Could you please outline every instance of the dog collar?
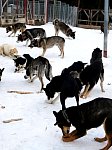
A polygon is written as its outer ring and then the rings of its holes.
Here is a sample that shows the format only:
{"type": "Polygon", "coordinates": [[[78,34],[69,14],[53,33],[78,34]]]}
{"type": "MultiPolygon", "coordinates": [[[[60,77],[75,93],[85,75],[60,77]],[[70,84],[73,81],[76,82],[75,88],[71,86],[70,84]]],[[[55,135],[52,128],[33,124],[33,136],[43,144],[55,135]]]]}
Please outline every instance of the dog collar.
{"type": "Polygon", "coordinates": [[[67,120],[68,123],[70,123],[70,121],[66,112],[66,110],[62,110],[63,117],[67,120]]]}

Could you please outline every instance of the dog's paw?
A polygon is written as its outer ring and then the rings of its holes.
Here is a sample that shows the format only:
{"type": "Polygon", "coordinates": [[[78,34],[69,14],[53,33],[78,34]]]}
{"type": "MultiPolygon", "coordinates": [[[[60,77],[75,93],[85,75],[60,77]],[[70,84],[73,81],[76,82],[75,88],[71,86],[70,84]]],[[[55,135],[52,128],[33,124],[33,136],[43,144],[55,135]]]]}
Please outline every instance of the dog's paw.
{"type": "Polygon", "coordinates": [[[71,142],[75,140],[75,136],[73,136],[70,134],[66,135],[68,136],[62,136],[63,143],[64,142],[71,142]]]}
{"type": "Polygon", "coordinates": [[[53,104],[53,101],[49,100],[45,100],[45,102],[49,104],[53,104]]]}

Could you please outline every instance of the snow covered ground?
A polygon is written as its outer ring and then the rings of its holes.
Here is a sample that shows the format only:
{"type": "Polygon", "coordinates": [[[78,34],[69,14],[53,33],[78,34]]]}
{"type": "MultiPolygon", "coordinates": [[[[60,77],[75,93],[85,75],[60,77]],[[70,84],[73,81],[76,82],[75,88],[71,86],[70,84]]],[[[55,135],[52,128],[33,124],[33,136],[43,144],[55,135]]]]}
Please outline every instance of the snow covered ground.
{"type": "MultiPolygon", "coordinates": [[[[42,93],[37,93],[40,89],[40,83],[38,79],[32,83],[30,83],[24,79],[25,72],[21,73],[14,73],[15,67],[14,62],[11,58],[0,56],[0,68],[5,68],[0,85],[0,139],[0,150],[80,150],[96,150],[100,149],[106,145],[106,142],[98,143],[94,141],[94,137],[100,137],[104,136],[104,131],[102,126],[96,129],[89,130],[87,135],[75,141],[71,142],[65,143],[61,140],[62,134],[60,129],[56,126],[54,126],[55,118],[52,112],[54,111],[58,111],[62,108],[59,100],[54,104],[49,104],[45,102],[47,98],[44,92],[42,93]],[[33,94],[25,94],[10,93],[6,92],[12,90],[33,92],[33,94]],[[9,123],[3,123],[3,120],[14,119],[21,118],[22,120],[17,121],[9,123]],[[2,106],[6,106],[3,110],[2,106]]],[[[65,38],[65,55],[64,60],[57,55],[60,53],[57,47],[49,48],[45,54],[45,57],[48,58],[53,68],[53,76],[61,74],[62,69],[69,66],[74,62],[79,60],[85,62],[89,63],[93,49],[97,47],[103,49],[103,35],[99,30],[89,29],[84,29],[75,27],[71,27],[76,33],[76,39],[67,38],[61,31],[59,35],[65,38]]],[[[87,102],[97,97],[107,97],[112,98],[112,36],[112,31],[110,31],[108,35],[108,58],[103,58],[105,73],[104,87],[105,91],[104,93],[101,92],[99,82],[93,89],[87,99],[80,99],[80,104],[87,102]]],[[[42,48],[35,48],[31,49],[25,46],[26,42],[16,43],[17,37],[8,37],[5,28],[0,28],[0,44],[9,43],[15,45],[18,50],[20,55],[28,53],[33,57],[39,56],[42,52],[42,48]]],[[[51,36],[55,34],[54,29],[52,23],[48,23],[48,24],[40,26],[46,30],[47,36],[51,36]]],[[[75,98],[68,98],[66,101],[66,106],[68,107],[76,104],[75,98]]],[[[45,86],[49,82],[45,77],[44,79],[45,86]]],[[[28,29],[34,26],[27,26],[28,29]]],[[[75,128],[72,127],[71,130],[75,128]]]]}

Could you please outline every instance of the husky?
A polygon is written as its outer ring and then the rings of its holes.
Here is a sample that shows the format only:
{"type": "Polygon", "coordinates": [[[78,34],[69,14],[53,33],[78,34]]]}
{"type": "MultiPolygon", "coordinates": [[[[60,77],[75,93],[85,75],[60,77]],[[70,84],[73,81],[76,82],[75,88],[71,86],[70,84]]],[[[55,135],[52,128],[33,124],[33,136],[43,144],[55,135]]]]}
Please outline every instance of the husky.
{"type": "Polygon", "coordinates": [[[47,59],[43,57],[40,56],[38,57],[33,60],[32,61],[26,69],[26,75],[23,77],[26,79],[30,78],[30,82],[33,82],[36,78],[40,78],[39,79],[41,83],[41,87],[40,92],[42,92],[42,90],[44,87],[43,76],[45,75],[46,78],[50,81],[52,78],[52,67],[48,59],[47,59]]]}
{"type": "Polygon", "coordinates": [[[21,42],[26,41],[26,47],[28,44],[29,40],[31,40],[38,37],[41,38],[46,37],[46,33],[44,29],[42,28],[30,28],[32,29],[27,29],[23,32],[21,33],[23,34],[18,35],[17,40],[17,42],[21,42]]]}
{"type": "Polygon", "coordinates": [[[73,32],[71,28],[66,24],[65,23],[60,21],[57,19],[56,18],[53,22],[54,27],[55,31],[55,36],[58,36],[59,32],[60,31],[64,33],[67,37],[71,37],[71,38],[75,39],[75,35],[76,31],[73,32]]]}
{"type": "MultiPolygon", "coordinates": [[[[96,128],[102,125],[103,123],[105,134],[105,135],[103,138],[95,137],[95,141],[100,142],[102,142],[107,141],[107,145],[103,148],[100,150],[108,150],[112,145],[112,125],[111,127],[112,121],[112,99],[100,97],[97,98],[86,103],[82,104],[78,106],[73,106],[69,107],[65,110],[60,110],[59,112],[53,111],[53,113],[56,119],[56,123],[53,125],[57,125],[61,130],[63,135],[62,136],[62,140],[65,142],[71,142],[84,136],[87,135],[87,131],[93,128],[96,128]],[[71,132],[69,134],[71,125],[76,129],[71,132]]],[[[83,144],[82,146],[84,146],[83,144]]]]}
{"type": "Polygon", "coordinates": [[[25,23],[16,23],[11,26],[7,26],[6,29],[6,33],[10,32],[11,30],[11,35],[10,33],[9,38],[13,33],[15,37],[15,34],[16,36],[17,31],[23,32],[26,28],[26,27],[25,23]]]}
{"type": "Polygon", "coordinates": [[[62,56],[60,57],[64,58],[64,51],[65,39],[63,37],[57,36],[52,36],[50,37],[43,38],[37,39],[33,39],[30,44],[29,47],[32,48],[34,47],[43,48],[43,52],[41,56],[45,56],[44,55],[47,49],[52,47],[56,45],[56,47],[57,45],[60,51],[60,55],[58,56],[62,56]]]}
{"type": "Polygon", "coordinates": [[[1,82],[2,74],[5,68],[1,69],[0,70],[0,80],[1,82]]]}
{"type": "Polygon", "coordinates": [[[90,92],[98,81],[100,78],[100,83],[101,91],[104,92],[103,86],[104,76],[104,69],[102,59],[102,50],[101,50],[98,48],[97,48],[93,50],[91,59],[90,60],[90,65],[87,65],[81,73],[80,72],[80,77],[79,77],[81,81],[85,87],[83,92],[81,93],[80,97],[83,98],[87,98],[87,96],[88,96],[90,92]]]}

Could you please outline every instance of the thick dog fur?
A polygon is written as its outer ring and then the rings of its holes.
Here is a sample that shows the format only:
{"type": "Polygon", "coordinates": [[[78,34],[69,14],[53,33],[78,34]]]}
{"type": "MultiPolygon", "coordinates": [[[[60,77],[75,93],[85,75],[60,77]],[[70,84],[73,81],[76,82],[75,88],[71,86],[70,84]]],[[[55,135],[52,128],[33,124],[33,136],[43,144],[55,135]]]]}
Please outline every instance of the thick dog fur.
{"type": "Polygon", "coordinates": [[[29,65],[30,63],[31,65],[32,60],[33,60],[35,59],[28,54],[23,54],[23,55],[26,59],[26,63],[25,70],[29,65]]]}
{"type": "Polygon", "coordinates": [[[102,50],[101,50],[98,48],[94,49],[94,50],[92,54],[92,57],[90,61],[90,65],[87,65],[84,69],[80,74],[80,79],[83,84],[85,87],[85,88],[80,97],[83,98],[87,98],[87,96],[88,96],[90,92],[98,81],[100,78],[101,83],[100,81],[101,91],[104,92],[103,86],[104,76],[104,69],[102,59],[102,50]]]}
{"type": "Polygon", "coordinates": [[[41,56],[45,56],[44,55],[47,49],[52,47],[56,45],[56,47],[57,45],[60,51],[60,57],[61,55],[63,59],[64,55],[64,51],[65,39],[63,37],[57,36],[52,36],[50,37],[49,37],[37,39],[32,40],[29,46],[29,47],[33,48],[34,47],[43,48],[43,52],[41,56]]]}
{"type": "Polygon", "coordinates": [[[77,72],[79,75],[84,68],[87,63],[83,63],[82,61],[79,61],[75,62],[70,66],[66,69],[70,72],[68,73],[72,72],[77,71],[77,72]]]}
{"type": "Polygon", "coordinates": [[[20,42],[26,41],[26,46],[28,44],[29,40],[31,40],[38,37],[40,38],[46,37],[46,33],[45,30],[43,28],[31,28],[31,29],[27,29],[24,32],[22,32],[22,34],[18,35],[17,42],[21,41],[20,42]],[[26,40],[27,40],[27,41],[26,40]]]}
{"type": "MultiPolygon", "coordinates": [[[[79,79],[78,80],[76,73],[74,78],[73,71],[71,75],[69,71],[70,70],[64,69],[62,72],[62,74],[58,76],[53,77],[50,83],[47,84],[46,88],[43,88],[43,89],[45,92],[47,96],[47,97],[49,101],[52,97],[53,99],[56,92],[60,92],[60,101],[62,106],[62,110],[66,109],[65,104],[65,100],[69,97],[73,97],[75,96],[77,104],[78,106],[79,104],[79,95],[82,88],[82,85],[79,79]]],[[[50,101],[53,102],[53,101],[54,100],[50,101]]]]}
{"type": "Polygon", "coordinates": [[[71,141],[75,140],[86,135],[87,134],[87,130],[89,130],[93,128],[96,128],[104,124],[105,136],[106,137],[100,138],[95,138],[95,141],[100,142],[106,141],[107,139],[107,145],[103,148],[100,150],[108,150],[112,145],[112,126],[111,128],[112,120],[112,99],[106,98],[97,98],[89,102],[82,104],[79,106],[74,106],[70,107],[63,111],[63,110],[58,111],[60,112],[53,111],[53,113],[56,118],[56,123],[53,125],[58,125],[59,128],[61,128],[63,135],[63,140],[67,138],[71,141]],[[69,134],[70,128],[71,125],[75,127],[77,129],[71,133],[73,134],[69,134]],[[70,138],[72,135],[72,140],[70,138]]]}
{"type": "Polygon", "coordinates": [[[8,44],[4,44],[0,45],[0,55],[5,56],[7,56],[12,57],[17,55],[18,53],[17,48],[16,50],[15,46],[8,44]]]}
{"type": "Polygon", "coordinates": [[[0,70],[0,80],[1,82],[2,74],[5,68],[1,69],[0,70]]]}
{"type": "Polygon", "coordinates": [[[6,27],[6,33],[7,33],[11,31],[11,35],[10,33],[9,38],[13,33],[15,37],[17,31],[23,32],[26,28],[26,27],[25,23],[16,23],[11,26],[6,27]]]}
{"type": "Polygon", "coordinates": [[[53,23],[55,30],[55,36],[58,36],[59,32],[60,31],[64,33],[67,37],[73,37],[71,38],[75,39],[75,32],[77,31],[73,32],[72,30],[68,25],[63,22],[62,22],[57,19],[56,18],[53,22],[53,23]]]}
{"type": "Polygon", "coordinates": [[[39,78],[39,79],[41,83],[41,88],[40,92],[41,92],[44,86],[43,78],[45,74],[45,77],[50,81],[52,77],[52,67],[48,60],[49,59],[47,59],[43,57],[40,56],[38,57],[33,60],[32,61],[26,69],[26,75],[23,77],[26,79],[30,78],[31,83],[32,82],[37,78],[39,78]]]}

